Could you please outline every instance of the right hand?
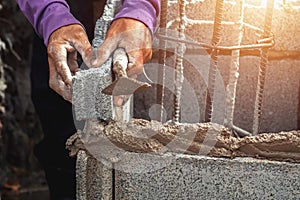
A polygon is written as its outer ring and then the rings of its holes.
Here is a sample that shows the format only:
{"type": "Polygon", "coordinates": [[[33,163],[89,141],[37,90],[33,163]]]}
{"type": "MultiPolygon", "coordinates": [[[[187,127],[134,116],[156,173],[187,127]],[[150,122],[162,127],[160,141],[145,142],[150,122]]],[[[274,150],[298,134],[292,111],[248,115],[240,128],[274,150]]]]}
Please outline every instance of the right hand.
{"type": "Polygon", "coordinates": [[[52,33],[49,39],[48,46],[49,77],[49,86],[66,100],[72,103],[72,76],[75,72],[79,71],[79,67],[77,61],[77,52],[81,55],[85,63],[89,63],[90,62],[86,59],[93,54],[93,50],[89,41],[86,33],[82,26],[78,24],[74,24],[72,25],[64,26],[58,29],[52,33]]]}
{"type": "MultiPolygon", "coordinates": [[[[113,21],[107,33],[105,40],[95,53],[96,59],[93,63],[92,67],[96,67],[102,65],[114,51],[118,48],[122,48],[126,51],[128,58],[127,73],[128,77],[133,78],[137,78],[138,74],[143,73],[144,64],[151,59],[152,55],[152,37],[151,33],[149,29],[145,24],[140,21],[134,19],[126,18],[120,18],[113,21]]],[[[127,97],[122,95],[120,96],[114,96],[114,106],[122,106],[127,97]]]]}
{"type": "Polygon", "coordinates": [[[143,72],[144,64],[151,59],[152,55],[152,36],[150,31],[148,27],[142,22],[135,19],[127,18],[120,18],[113,21],[107,33],[105,40],[97,50],[96,53],[96,59],[93,63],[93,66],[96,67],[101,65],[111,56],[115,49],[120,48],[124,48],[128,56],[128,62],[127,75],[131,78],[135,78],[143,72]]]}

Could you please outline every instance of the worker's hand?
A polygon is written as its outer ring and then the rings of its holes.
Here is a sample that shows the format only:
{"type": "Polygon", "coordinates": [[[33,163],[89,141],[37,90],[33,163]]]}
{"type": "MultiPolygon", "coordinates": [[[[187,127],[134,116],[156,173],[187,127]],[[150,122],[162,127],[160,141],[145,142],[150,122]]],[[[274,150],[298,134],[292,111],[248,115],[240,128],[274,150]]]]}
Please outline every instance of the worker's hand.
{"type": "Polygon", "coordinates": [[[138,74],[142,73],[144,63],[151,59],[152,55],[152,36],[150,31],[145,24],[137,20],[128,18],[119,18],[114,21],[108,31],[104,42],[99,48],[96,53],[96,59],[92,66],[97,67],[104,63],[110,56],[113,52],[113,51],[119,47],[124,48],[128,56],[128,64],[127,75],[132,78],[136,78],[138,74]]]}
{"type": "Polygon", "coordinates": [[[59,94],[65,99],[72,102],[72,77],[79,68],[77,61],[77,51],[81,54],[84,61],[85,61],[87,56],[92,54],[92,49],[85,31],[81,25],[75,24],[62,27],[53,32],[49,38],[48,47],[49,76],[49,86],[55,91],[59,94]]]}
{"type": "MultiPolygon", "coordinates": [[[[92,66],[97,67],[104,63],[118,47],[124,48],[128,56],[128,62],[127,73],[128,77],[132,78],[136,78],[138,74],[143,73],[143,67],[146,62],[151,59],[152,55],[152,36],[150,31],[147,26],[143,23],[137,20],[128,18],[119,18],[112,23],[107,33],[105,40],[96,53],[96,59],[92,66]]],[[[114,104],[117,106],[121,106],[123,102],[124,97],[114,97],[114,104]]]]}

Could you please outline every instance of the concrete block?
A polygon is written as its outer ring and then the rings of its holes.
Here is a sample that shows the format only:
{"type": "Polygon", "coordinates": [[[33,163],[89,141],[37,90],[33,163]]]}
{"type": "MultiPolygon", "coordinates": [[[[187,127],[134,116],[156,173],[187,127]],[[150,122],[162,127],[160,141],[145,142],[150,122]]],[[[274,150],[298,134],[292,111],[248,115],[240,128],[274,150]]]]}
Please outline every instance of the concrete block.
{"type": "MultiPolygon", "coordinates": [[[[290,163],[269,161],[246,158],[227,159],[206,157],[202,156],[192,156],[177,154],[173,155],[164,155],[162,159],[155,163],[165,167],[153,171],[148,168],[142,173],[135,173],[135,166],[137,163],[130,159],[126,160],[128,165],[127,171],[116,170],[115,174],[115,183],[116,187],[115,195],[115,199],[216,199],[292,199],[296,200],[300,198],[300,165],[290,163]],[[171,157],[173,158],[173,162],[166,166],[158,162],[163,162],[171,157]]],[[[142,163],[137,164],[142,165],[142,163]]]]}
{"type": "MultiPolygon", "coordinates": [[[[275,46],[271,49],[278,51],[299,51],[300,49],[299,42],[300,44],[300,27],[296,24],[300,19],[300,7],[292,7],[288,10],[282,5],[275,1],[275,5],[272,20],[272,31],[275,37],[275,46]]],[[[215,16],[215,8],[216,4],[215,1],[202,0],[204,1],[191,1],[187,3],[186,10],[187,21],[186,32],[187,35],[197,41],[210,43],[212,37],[214,14],[215,16]]],[[[235,41],[234,33],[238,30],[234,23],[238,22],[240,13],[239,5],[238,1],[225,1],[224,4],[223,19],[221,39],[220,45],[233,45],[233,41],[235,41]]],[[[246,1],[245,6],[244,22],[257,27],[262,30],[264,29],[264,24],[266,8],[264,4],[260,1],[246,1]]],[[[177,30],[177,22],[175,19],[179,17],[177,1],[173,1],[168,8],[168,12],[169,28],[177,30]]],[[[255,44],[257,39],[261,37],[262,33],[248,27],[244,27],[244,35],[242,44],[255,44]]]]}
{"type": "Polygon", "coordinates": [[[106,120],[112,118],[112,97],[104,94],[101,92],[107,85],[111,83],[112,78],[111,77],[111,58],[100,68],[96,68],[87,70],[83,70],[79,72],[77,72],[73,79],[73,102],[76,120],[90,119],[99,118],[106,120]]]}
{"type": "MultiPolygon", "coordinates": [[[[105,120],[113,118],[113,112],[112,97],[104,94],[103,95],[101,91],[112,82],[111,70],[112,60],[110,57],[101,67],[92,69],[84,70],[77,72],[73,79],[73,102],[76,120],[92,119],[97,118],[103,119],[105,120]]],[[[100,47],[104,40],[108,29],[112,20],[116,13],[120,8],[121,2],[118,0],[107,0],[102,16],[97,20],[95,28],[95,37],[93,41],[93,48],[96,49],[100,47]]]]}
{"type": "Polygon", "coordinates": [[[261,122],[262,126],[260,130],[262,132],[271,131],[269,132],[282,131],[286,131],[295,130],[299,129],[297,119],[299,107],[299,94],[300,82],[300,60],[275,60],[269,62],[267,70],[267,76],[263,100],[263,108],[261,122]]]}
{"type": "MultiPolygon", "coordinates": [[[[298,94],[300,80],[299,76],[300,70],[299,66],[300,64],[299,60],[273,60],[268,63],[267,68],[265,86],[263,95],[262,110],[259,132],[275,132],[297,130],[298,106],[299,92],[298,94]]],[[[257,80],[259,65],[259,58],[249,56],[247,57],[242,57],[240,63],[240,70],[239,72],[240,76],[238,81],[236,102],[235,109],[235,116],[234,118],[235,124],[249,131],[252,131],[253,112],[255,99],[255,94],[257,86],[257,80]]],[[[226,70],[226,66],[225,62],[220,62],[222,70],[226,70]]]]}
{"type": "Polygon", "coordinates": [[[77,194],[77,199],[82,200],[115,199],[212,199],[283,199],[299,200],[300,196],[300,163],[294,163],[260,160],[252,158],[237,158],[233,159],[217,158],[208,157],[204,156],[176,154],[152,155],[147,154],[128,153],[127,156],[123,156],[121,161],[109,166],[107,162],[103,164],[94,158],[82,151],[78,156],[77,161],[77,179],[78,183],[77,194]]]}
{"type": "MultiPolygon", "coordinates": [[[[275,37],[275,46],[271,49],[279,51],[300,51],[300,28],[297,23],[300,19],[300,8],[292,8],[292,12],[288,12],[284,7],[275,6],[272,19],[272,27],[271,31],[272,31],[275,37]]],[[[251,7],[245,7],[245,20],[247,23],[252,24],[263,29],[264,19],[264,14],[265,10],[264,7],[251,7]]],[[[247,35],[248,40],[253,36],[253,32],[250,31],[247,35]]]]}
{"type": "MultiPolygon", "coordinates": [[[[262,114],[260,124],[260,132],[272,132],[287,131],[299,128],[299,116],[298,112],[299,102],[299,72],[300,30],[297,22],[300,17],[300,7],[295,6],[288,9],[280,2],[275,1],[275,4],[272,21],[272,31],[275,37],[275,46],[271,48],[270,55],[270,60],[268,64],[263,100],[262,114]]],[[[246,55],[259,55],[257,51],[243,51],[243,57],[240,58],[240,67],[234,115],[234,123],[238,126],[248,131],[252,132],[253,113],[256,88],[260,58],[246,55]]],[[[213,32],[213,23],[216,1],[200,0],[198,1],[187,1],[187,7],[186,11],[187,21],[185,32],[188,38],[210,44],[213,32]]],[[[199,113],[200,117],[186,122],[193,122],[196,120],[203,121],[204,114],[207,76],[199,76],[199,71],[203,72],[208,69],[209,63],[209,55],[203,55],[200,51],[194,50],[195,55],[197,62],[191,63],[188,52],[184,56],[185,78],[192,86],[197,99],[197,105],[200,109],[189,110],[189,106],[182,107],[182,113],[199,113]]],[[[224,1],[224,15],[220,45],[229,46],[233,45],[238,32],[238,25],[231,22],[237,22],[239,11],[239,5],[237,0],[224,1]]],[[[221,55],[218,60],[218,66],[222,81],[216,84],[219,89],[215,94],[214,111],[217,119],[215,122],[223,124],[222,120],[224,111],[223,90],[228,84],[229,69],[231,56],[221,55]]],[[[244,21],[249,24],[257,27],[263,30],[266,9],[265,2],[260,0],[251,1],[245,0],[245,16],[244,21]]],[[[170,29],[177,30],[178,16],[178,1],[171,1],[169,5],[168,17],[170,29]]],[[[242,44],[253,44],[261,37],[261,33],[245,26],[242,44]]],[[[164,105],[168,119],[172,119],[172,97],[173,91],[167,93],[168,99],[164,105]]],[[[150,111],[152,105],[143,107],[150,110],[142,111],[147,115],[150,111]]],[[[168,66],[171,68],[175,64],[169,62],[168,66]]],[[[190,45],[186,45],[189,50],[194,48],[190,45]]],[[[193,101],[187,99],[188,103],[193,101]]],[[[184,94],[183,99],[188,95],[184,94]]],[[[140,118],[145,116],[138,115],[140,118]]]]}
{"type": "MultiPolygon", "coordinates": [[[[300,82],[299,71],[300,61],[295,59],[285,59],[281,60],[270,60],[267,66],[266,81],[263,96],[262,113],[259,132],[275,132],[295,130],[298,129],[298,122],[299,92],[300,82]]],[[[184,57],[184,88],[182,96],[182,104],[181,111],[183,116],[181,121],[191,123],[204,121],[205,103],[205,99],[210,59],[210,55],[203,55],[186,53],[184,57]]],[[[260,58],[256,56],[242,56],[240,59],[240,66],[236,97],[234,117],[234,124],[252,133],[253,114],[260,58]]],[[[226,88],[228,83],[230,61],[231,63],[231,56],[219,56],[216,88],[214,106],[214,122],[222,124],[224,120],[226,88]]],[[[150,90],[144,93],[136,95],[135,112],[135,118],[155,119],[153,113],[160,112],[155,110],[158,106],[155,101],[154,90],[150,90]]],[[[174,67],[174,56],[172,55],[166,59],[167,74],[166,77],[164,106],[166,117],[166,121],[172,119],[174,87],[173,81],[174,67]]],[[[160,83],[157,79],[157,75],[160,65],[158,65],[156,60],[152,60],[152,62],[144,66],[151,80],[155,83],[160,83]]]]}
{"type": "Polygon", "coordinates": [[[105,165],[89,155],[89,154],[82,150],[78,153],[77,157],[76,172],[76,176],[77,192],[76,196],[78,200],[95,200],[97,199],[108,200],[112,199],[112,188],[113,182],[112,169],[112,165],[107,163],[105,165]]]}
{"type": "Polygon", "coordinates": [[[83,200],[105,199],[109,194],[114,199],[249,199],[269,198],[278,199],[298,199],[300,194],[298,189],[300,182],[299,143],[300,139],[299,132],[272,134],[262,134],[252,137],[238,138],[231,136],[226,128],[216,124],[190,124],[164,125],[158,122],[136,119],[126,123],[112,121],[108,123],[92,120],[87,123],[83,132],[79,131],[78,139],[84,143],[84,147],[74,140],[70,141],[68,146],[73,143],[75,150],[79,148],[84,150],[80,150],[77,159],[78,199],[83,200]],[[261,159],[245,158],[232,158],[237,156],[247,156],[290,161],[286,162],[269,161],[261,159]],[[208,157],[202,155],[217,156],[218,158],[208,157]],[[181,154],[181,152],[194,154],[195,155],[181,154]]]}

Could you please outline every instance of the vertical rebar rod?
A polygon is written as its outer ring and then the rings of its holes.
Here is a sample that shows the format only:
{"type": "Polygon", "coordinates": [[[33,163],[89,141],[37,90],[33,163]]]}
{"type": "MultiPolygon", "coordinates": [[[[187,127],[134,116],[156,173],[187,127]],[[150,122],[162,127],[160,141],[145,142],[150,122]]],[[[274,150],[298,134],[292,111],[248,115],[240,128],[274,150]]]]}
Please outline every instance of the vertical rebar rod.
{"type": "MultiPolygon", "coordinates": [[[[158,120],[162,122],[163,121],[164,109],[164,104],[165,78],[166,57],[166,42],[164,39],[160,39],[159,42],[159,52],[158,61],[162,69],[158,69],[158,75],[157,73],[158,79],[158,83],[162,83],[160,84],[162,85],[158,84],[156,88],[157,102],[157,103],[161,105],[160,115],[158,120]]],[[[167,34],[167,18],[168,4],[168,0],[162,0],[161,5],[160,23],[159,28],[160,26],[160,31],[165,37],[167,34]]]]}
{"type": "MultiPolygon", "coordinates": [[[[298,88],[299,86],[298,95],[298,130],[300,130],[300,79],[299,80],[299,84],[298,88]]],[[[300,75],[298,76],[300,77],[300,75]]]]}
{"type": "MultiPolygon", "coordinates": [[[[254,135],[258,134],[259,126],[260,119],[262,110],[262,101],[263,93],[265,82],[266,72],[268,60],[268,50],[269,49],[265,48],[261,50],[259,71],[257,87],[255,101],[253,125],[253,133],[254,135]]],[[[268,0],[266,8],[263,37],[265,38],[270,37],[271,34],[272,18],[274,6],[274,0],[268,0]]]]}
{"type": "MultiPolygon", "coordinates": [[[[216,77],[218,61],[218,50],[214,49],[213,49],[211,53],[210,65],[208,77],[208,86],[206,96],[206,101],[205,118],[205,122],[210,122],[212,118],[213,102],[214,97],[214,93],[216,77]]],[[[221,24],[223,17],[223,10],[224,0],[217,0],[216,3],[213,32],[212,40],[211,42],[213,46],[217,46],[220,42],[221,30],[222,27],[221,24]]]]}
{"type": "MultiPolygon", "coordinates": [[[[180,41],[177,45],[175,52],[176,56],[175,67],[175,85],[174,104],[173,111],[174,109],[173,116],[173,122],[175,123],[179,123],[180,121],[181,98],[182,91],[182,87],[184,79],[183,70],[184,70],[183,61],[183,57],[185,50],[185,44],[181,42],[180,41]]],[[[180,19],[178,31],[179,31],[179,38],[184,40],[185,36],[185,26],[186,22],[185,21],[185,17],[186,1],[184,0],[179,0],[179,15],[180,19]]]]}
{"type": "MultiPolygon", "coordinates": [[[[229,82],[227,87],[226,100],[226,112],[224,124],[226,126],[232,128],[233,126],[234,109],[236,96],[236,91],[239,74],[239,72],[240,50],[233,50],[231,53],[231,60],[230,69],[229,82]]],[[[239,13],[238,26],[239,24],[237,36],[235,39],[234,45],[241,45],[242,40],[243,36],[243,30],[244,10],[244,0],[240,0],[238,1],[239,5],[239,9],[238,11],[239,13]]]]}

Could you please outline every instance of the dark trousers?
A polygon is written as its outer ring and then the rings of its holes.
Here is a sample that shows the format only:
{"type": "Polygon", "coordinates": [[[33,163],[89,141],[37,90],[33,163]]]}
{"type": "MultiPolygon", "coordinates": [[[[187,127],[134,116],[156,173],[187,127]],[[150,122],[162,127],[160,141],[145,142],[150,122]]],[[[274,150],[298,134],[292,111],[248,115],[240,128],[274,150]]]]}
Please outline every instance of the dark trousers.
{"type": "MultiPolygon", "coordinates": [[[[49,71],[46,47],[44,45],[41,39],[35,35],[33,41],[31,72],[31,92],[33,103],[40,120],[44,134],[44,139],[38,144],[36,146],[34,151],[36,156],[44,168],[52,200],[62,200],[75,199],[76,188],[75,167],[76,159],[68,156],[68,152],[65,148],[65,142],[70,136],[76,132],[76,128],[74,124],[72,112],[72,105],[66,101],[49,87],[48,83],[49,79],[49,71]]],[[[93,0],[87,0],[81,1],[75,0],[69,0],[72,12],[85,26],[87,32],[91,40],[93,30],[93,0]]],[[[99,14],[103,8],[99,8],[99,14]]]]}
{"type": "Polygon", "coordinates": [[[48,87],[49,74],[49,70],[48,66],[46,48],[41,40],[35,35],[33,45],[33,52],[31,74],[32,99],[37,113],[40,119],[44,134],[44,138],[35,148],[35,154],[38,159],[44,168],[51,195],[51,199],[55,200],[64,199],[75,199],[75,158],[68,157],[68,152],[65,148],[65,142],[70,136],[76,132],[76,129],[74,125],[72,113],[72,105],[48,87]]]}

